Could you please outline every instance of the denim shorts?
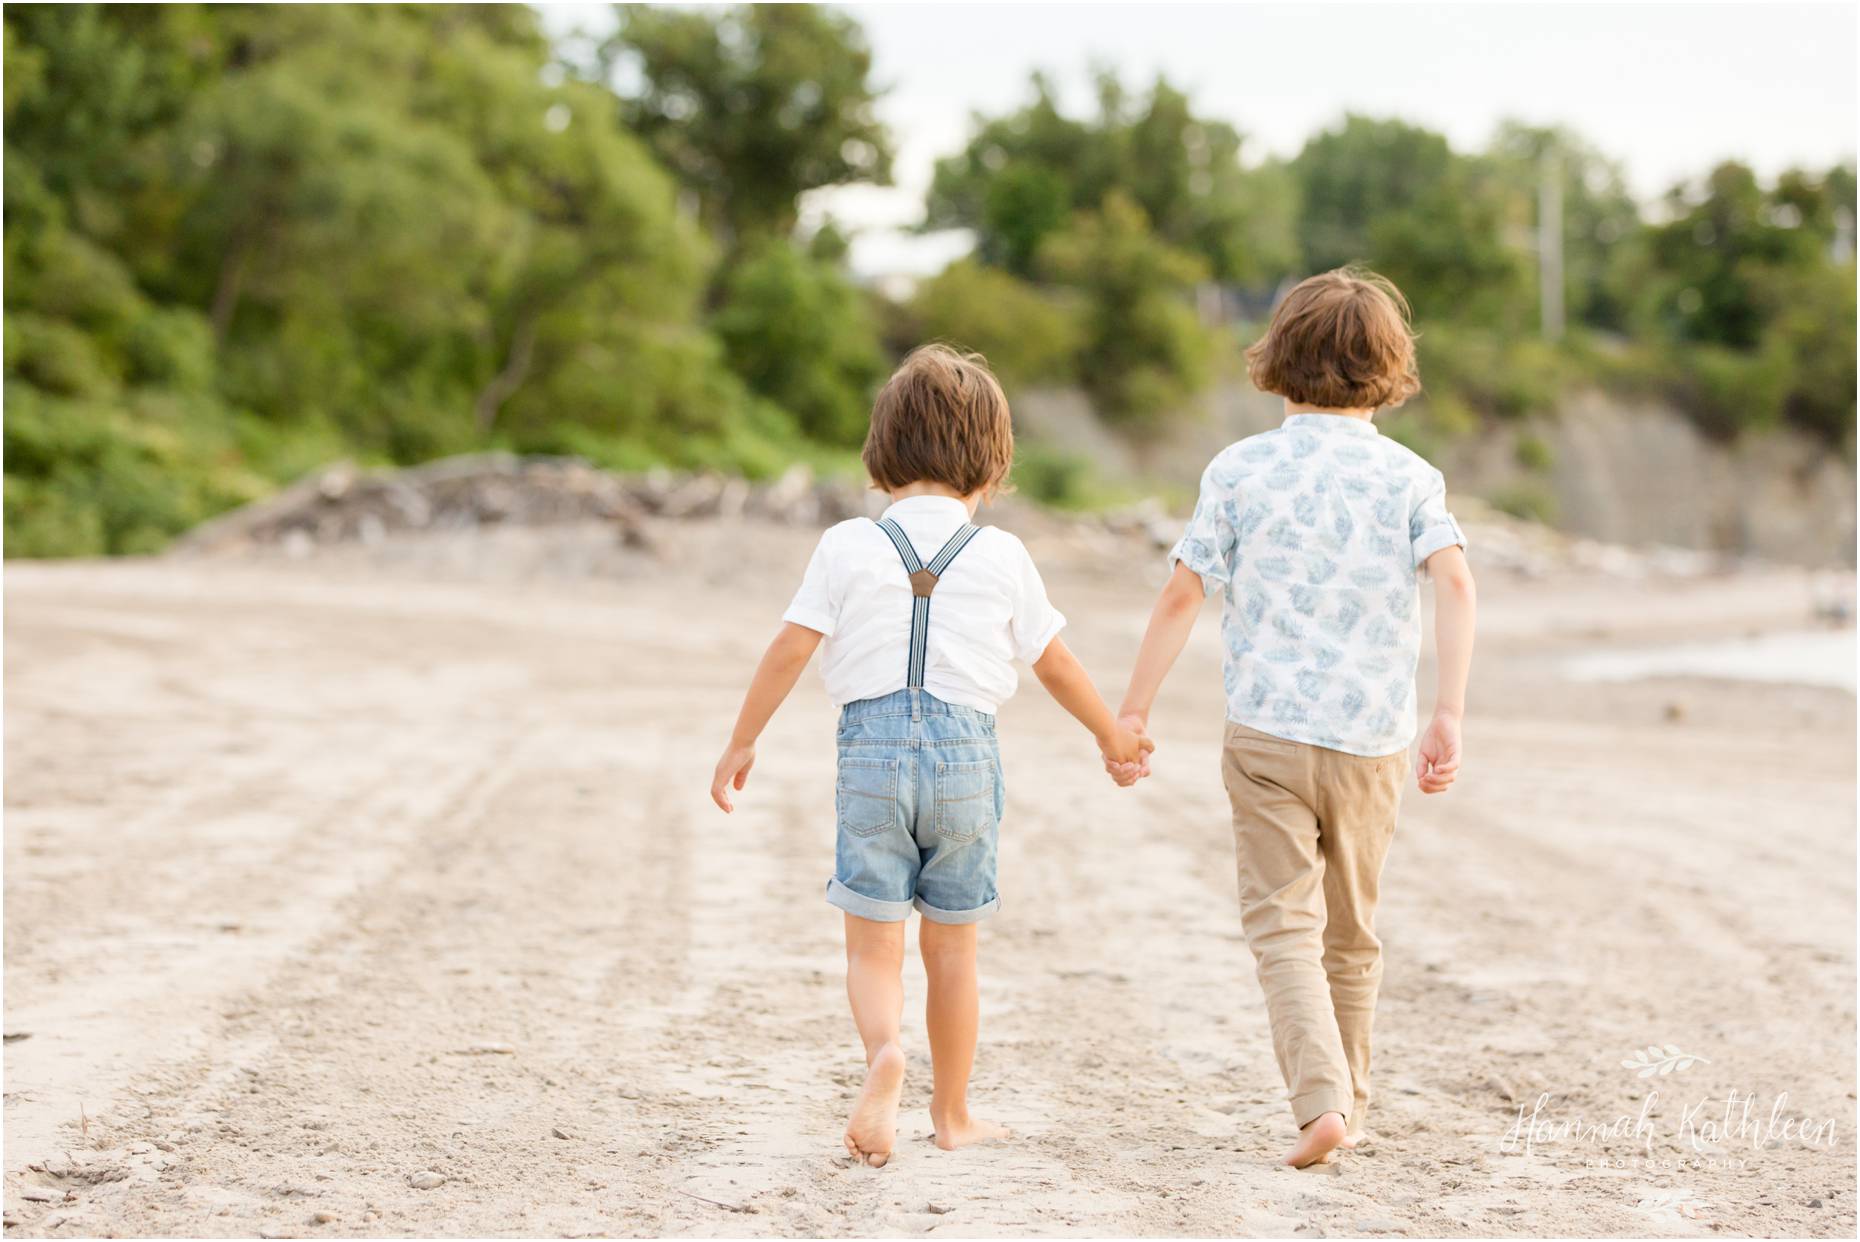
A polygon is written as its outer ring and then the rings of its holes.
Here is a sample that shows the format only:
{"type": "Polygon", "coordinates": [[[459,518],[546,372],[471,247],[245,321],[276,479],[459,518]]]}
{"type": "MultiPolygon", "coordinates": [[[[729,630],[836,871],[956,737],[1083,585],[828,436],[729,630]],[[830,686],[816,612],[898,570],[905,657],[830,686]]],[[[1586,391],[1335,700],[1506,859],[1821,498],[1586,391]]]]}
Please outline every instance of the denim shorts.
{"type": "Polygon", "coordinates": [[[852,915],[879,922],[903,921],[914,906],[926,919],[943,924],[972,924],[990,914],[1000,905],[996,888],[997,830],[1005,799],[993,714],[946,703],[923,691],[906,689],[880,698],[852,702],[843,707],[838,739],[836,872],[827,887],[827,901],[852,915]]]}

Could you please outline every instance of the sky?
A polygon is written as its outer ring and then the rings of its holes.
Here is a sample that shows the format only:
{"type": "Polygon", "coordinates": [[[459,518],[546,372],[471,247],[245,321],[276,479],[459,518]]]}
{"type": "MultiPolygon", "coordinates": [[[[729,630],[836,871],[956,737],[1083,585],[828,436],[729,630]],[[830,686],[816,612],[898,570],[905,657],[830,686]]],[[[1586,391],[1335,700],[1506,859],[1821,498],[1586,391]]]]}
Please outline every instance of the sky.
{"type": "MultiPolygon", "coordinates": [[[[1768,176],[1793,165],[1825,166],[1853,156],[1856,148],[1856,7],[1849,3],[1647,4],[1354,4],[856,4],[843,6],[859,20],[874,51],[874,80],[887,91],[878,108],[897,142],[893,187],[832,187],[804,200],[804,225],[828,216],[854,236],[853,265],[863,276],[934,272],[967,247],[966,237],[914,235],[935,160],[964,146],[974,112],[999,113],[1027,101],[1032,70],[1047,70],[1070,110],[1091,110],[1091,66],[1111,66],[1132,86],[1145,86],[1160,72],[1188,94],[1197,113],[1230,122],[1248,137],[1243,160],[1294,155],[1307,138],[1351,112],[1397,117],[1441,131],[1461,150],[1481,147],[1503,118],[1569,126],[1624,165],[1632,191],[1649,203],[1674,184],[1736,157],[1768,176]]],[[[613,18],[605,5],[541,5],[551,30],[610,30],[613,18]]]]}

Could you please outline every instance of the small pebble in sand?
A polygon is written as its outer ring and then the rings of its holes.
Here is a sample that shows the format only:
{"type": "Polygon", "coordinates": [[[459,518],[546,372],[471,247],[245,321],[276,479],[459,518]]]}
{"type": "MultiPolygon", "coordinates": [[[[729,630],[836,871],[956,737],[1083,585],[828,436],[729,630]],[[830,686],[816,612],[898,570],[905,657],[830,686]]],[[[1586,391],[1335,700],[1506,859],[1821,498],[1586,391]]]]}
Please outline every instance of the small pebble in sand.
{"type": "Polygon", "coordinates": [[[39,1188],[29,1188],[22,1191],[20,1197],[25,1200],[36,1202],[52,1202],[61,1197],[55,1192],[39,1188]]]}
{"type": "Polygon", "coordinates": [[[326,1211],[318,1211],[311,1216],[311,1223],[320,1225],[334,1222],[337,1219],[333,1213],[326,1211]]]}
{"type": "Polygon", "coordinates": [[[512,1055],[517,1051],[513,1045],[505,1043],[476,1043],[460,1051],[463,1055],[512,1055]]]}
{"type": "Polygon", "coordinates": [[[570,1140],[574,1136],[560,1127],[552,1127],[551,1131],[551,1135],[558,1140],[570,1140]]]}
{"type": "Polygon", "coordinates": [[[436,1172],[428,1170],[418,1172],[410,1176],[408,1180],[409,1185],[416,1189],[428,1190],[437,1188],[445,1183],[446,1177],[436,1172]]]}

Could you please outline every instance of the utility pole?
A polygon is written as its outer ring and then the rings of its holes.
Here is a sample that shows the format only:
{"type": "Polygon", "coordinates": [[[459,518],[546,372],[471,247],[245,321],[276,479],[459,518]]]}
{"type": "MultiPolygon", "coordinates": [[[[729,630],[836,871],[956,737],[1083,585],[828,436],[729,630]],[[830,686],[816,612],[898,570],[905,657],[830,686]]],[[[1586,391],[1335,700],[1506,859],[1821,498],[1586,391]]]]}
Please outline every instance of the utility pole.
{"type": "Polygon", "coordinates": [[[1540,161],[1540,182],[1538,200],[1538,249],[1540,289],[1540,324],[1543,337],[1552,342],[1562,339],[1565,326],[1563,236],[1562,173],[1560,158],[1554,148],[1545,149],[1540,161]]]}

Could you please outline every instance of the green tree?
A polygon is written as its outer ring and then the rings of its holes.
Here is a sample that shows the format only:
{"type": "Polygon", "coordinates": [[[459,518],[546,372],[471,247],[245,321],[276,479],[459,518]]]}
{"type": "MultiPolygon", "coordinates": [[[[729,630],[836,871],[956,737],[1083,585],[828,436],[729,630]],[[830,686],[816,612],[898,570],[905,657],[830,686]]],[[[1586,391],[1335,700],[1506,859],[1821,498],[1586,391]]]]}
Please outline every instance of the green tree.
{"type": "Polygon", "coordinates": [[[1032,101],[1002,118],[975,117],[975,134],[961,153],[938,162],[928,199],[926,228],[965,227],[977,232],[979,258],[1022,276],[1035,274],[1042,241],[1066,226],[1076,211],[1098,211],[1113,190],[1123,193],[1144,211],[1157,235],[1173,246],[1199,254],[1214,279],[1267,285],[1293,270],[1297,258],[1294,234],[1295,188],[1276,165],[1250,170],[1241,164],[1242,135],[1230,125],[1194,115],[1188,97],[1159,76],[1141,98],[1131,96],[1112,73],[1098,76],[1098,114],[1089,120],[1068,117],[1059,109],[1051,82],[1039,73],[1032,78],[1032,101]]]}
{"type": "Polygon", "coordinates": [[[1351,114],[1340,126],[1311,138],[1290,165],[1300,185],[1301,212],[1298,229],[1306,267],[1315,272],[1353,263],[1366,264],[1388,276],[1407,294],[1418,318],[1459,316],[1479,319],[1502,330],[1517,331],[1531,311],[1528,236],[1506,237],[1504,201],[1495,171],[1489,164],[1457,155],[1440,134],[1398,121],[1379,121],[1351,114]]]}
{"type": "Polygon", "coordinates": [[[1074,366],[1103,416],[1125,424],[1154,423],[1175,412],[1207,381],[1212,348],[1187,297],[1207,272],[1200,258],[1157,240],[1141,207],[1115,190],[1106,196],[1101,212],[1079,212],[1067,229],[1046,239],[1039,262],[1048,277],[1078,290],[1083,302],[1083,337],[1074,366]]]}
{"type": "Polygon", "coordinates": [[[939,340],[982,353],[1007,386],[1063,381],[1073,376],[1081,329],[1078,313],[1062,293],[1042,289],[1003,270],[968,259],[954,263],[919,287],[910,305],[913,341],[939,340]]]}
{"type": "Polygon", "coordinates": [[[603,73],[623,77],[626,121],[698,197],[705,223],[726,245],[748,247],[754,238],[785,237],[794,229],[798,197],[811,189],[850,182],[888,180],[891,155],[890,137],[875,113],[879,90],[871,81],[871,54],[855,20],[831,8],[799,4],[739,6],[720,11],[698,11],[639,5],[617,5],[622,25],[602,51],[603,73]]]}
{"type": "Polygon", "coordinates": [[[1551,170],[1561,191],[1566,309],[1571,323],[1618,331],[1625,327],[1628,309],[1609,276],[1613,254],[1632,239],[1641,226],[1638,207],[1628,190],[1621,167],[1567,129],[1535,127],[1509,120],[1501,125],[1491,145],[1490,156],[1507,201],[1505,221],[1519,235],[1530,235],[1538,225],[1538,197],[1546,170],[1551,170]]]}
{"type": "Polygon", "coordinates": [[[885,372],[885,360],[879,349],[876,322],[864,295],[832,265],[815,260],[786,240],[765,241],[728,274],[714,328],[725,345],[730,365],[753,389],[793,415],[805,433],[827,443],[857,444],[864,434],[874,388],[885,372]]]}

